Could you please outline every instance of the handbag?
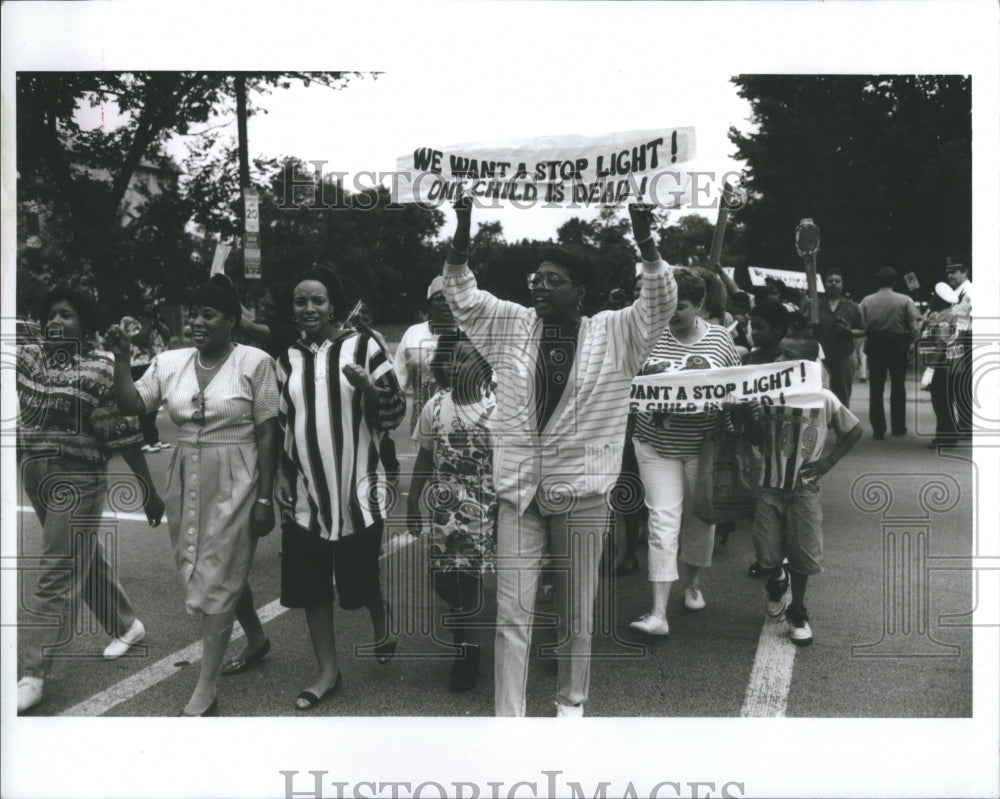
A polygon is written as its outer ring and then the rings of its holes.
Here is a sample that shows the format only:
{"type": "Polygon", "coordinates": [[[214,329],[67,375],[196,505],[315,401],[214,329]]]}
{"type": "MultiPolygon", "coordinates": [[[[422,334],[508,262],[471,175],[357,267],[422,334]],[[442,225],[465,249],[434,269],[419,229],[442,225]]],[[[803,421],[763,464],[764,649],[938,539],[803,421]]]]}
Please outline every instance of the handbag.
{"type": "Polygon", "coordinates": [[[715,425],[708,431],[702,445],[693,511],[696,517],[708,524],[730,523],[753,516],[761,468],[760,461],[743,430],[730,429],[728,413],[719,413],[715,425]]]}

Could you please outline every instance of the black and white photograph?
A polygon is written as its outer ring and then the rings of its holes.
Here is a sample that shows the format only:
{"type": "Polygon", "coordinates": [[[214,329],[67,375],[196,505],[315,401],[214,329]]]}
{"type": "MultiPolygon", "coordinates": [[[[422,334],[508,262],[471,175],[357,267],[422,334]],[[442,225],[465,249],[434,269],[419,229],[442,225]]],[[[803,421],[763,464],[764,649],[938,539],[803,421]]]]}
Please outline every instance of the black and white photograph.
{"type": "Polygon", "coordinates": [[[400,4],[5,3],[2,13],[2,456],[0,790],[4,797],[460,797],[988,797],[1000,795],[1000,537],[997,524],[1000,337],[1000,55],[997,4],[978,2],[474,2],[400,4]]]}

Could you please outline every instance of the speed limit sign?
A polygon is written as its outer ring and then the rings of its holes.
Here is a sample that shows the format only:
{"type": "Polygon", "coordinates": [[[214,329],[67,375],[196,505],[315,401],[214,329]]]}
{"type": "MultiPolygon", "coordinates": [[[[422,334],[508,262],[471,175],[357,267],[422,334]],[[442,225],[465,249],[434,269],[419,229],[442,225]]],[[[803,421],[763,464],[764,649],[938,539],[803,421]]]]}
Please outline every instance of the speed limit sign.
{"type": "Polygon", "coordinates": [[[248,187],[243,190],[245,224],[245,232],[250,233],[259,233],[260,228],[259,207],[259,198],[256,188],[248,187]]]}

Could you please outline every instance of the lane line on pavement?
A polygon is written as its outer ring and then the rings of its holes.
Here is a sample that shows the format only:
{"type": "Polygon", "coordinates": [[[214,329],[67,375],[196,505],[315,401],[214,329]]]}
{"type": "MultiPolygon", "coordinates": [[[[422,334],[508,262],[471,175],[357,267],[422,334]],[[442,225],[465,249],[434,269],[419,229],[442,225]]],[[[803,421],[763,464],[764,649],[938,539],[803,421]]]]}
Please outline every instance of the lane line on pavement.
{"type": "MultiPolygon", "coordinates": [[[[142,692],[178,673],[183,666],[177,666],[180,661],[192,666],[200,661],[202,650],[201,640],[161,658],[157,662],[58,714],[67,717],[92,717],[101,716],[113,708],[133,698],[142,692]]],[[[276,599],[256,610],[261,621],[264,625],[290,610],[280,605],[280,600],[276,599]]],[[[417,539],[406,533],[391,538],[380,560],[413,544],[417,539]]],[[[245,636],[240,624],[235,621],[231,641],[237,641],[245,636]]]]}
{"type": "Polygon", "coordinates": [[[787,700],[791,682],[796,648],[789,639],[784,618],[766,619],[759,639],[756,655],[740,715],[742,717],[784,717],[787,707],[787,700]]]}
{"type": "MultiPolygon", "coordinates": [[[[147,518],[145,514],[139,513],[116,512],[107,510],[102,513],[102,518],[107,518],[123,520],[147,522],[147,518]]],[[[33,506],[18,505],[17,510],[21,513],[34,513],[33,506]]],[[[165,514],[163,518],[163,523],[167,523],[165,514]]]]}

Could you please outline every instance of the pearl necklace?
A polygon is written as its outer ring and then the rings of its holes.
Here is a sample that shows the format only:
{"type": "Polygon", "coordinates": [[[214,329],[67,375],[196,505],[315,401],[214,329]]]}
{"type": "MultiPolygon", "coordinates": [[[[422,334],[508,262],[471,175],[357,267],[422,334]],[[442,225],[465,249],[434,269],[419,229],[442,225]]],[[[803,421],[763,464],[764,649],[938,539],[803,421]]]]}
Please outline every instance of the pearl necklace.
{"type": "Polygon", "coordinates": [[[231,349],[230,352],[226,354],[226,356],[216,364],[210,367],[205,366],[201,360],[200,356],[200,352],[196,353],[196,360],[199,367],[206,371],[210,371],[215,369],[222,365],[228,358],[232,351],[231,349]]]}

